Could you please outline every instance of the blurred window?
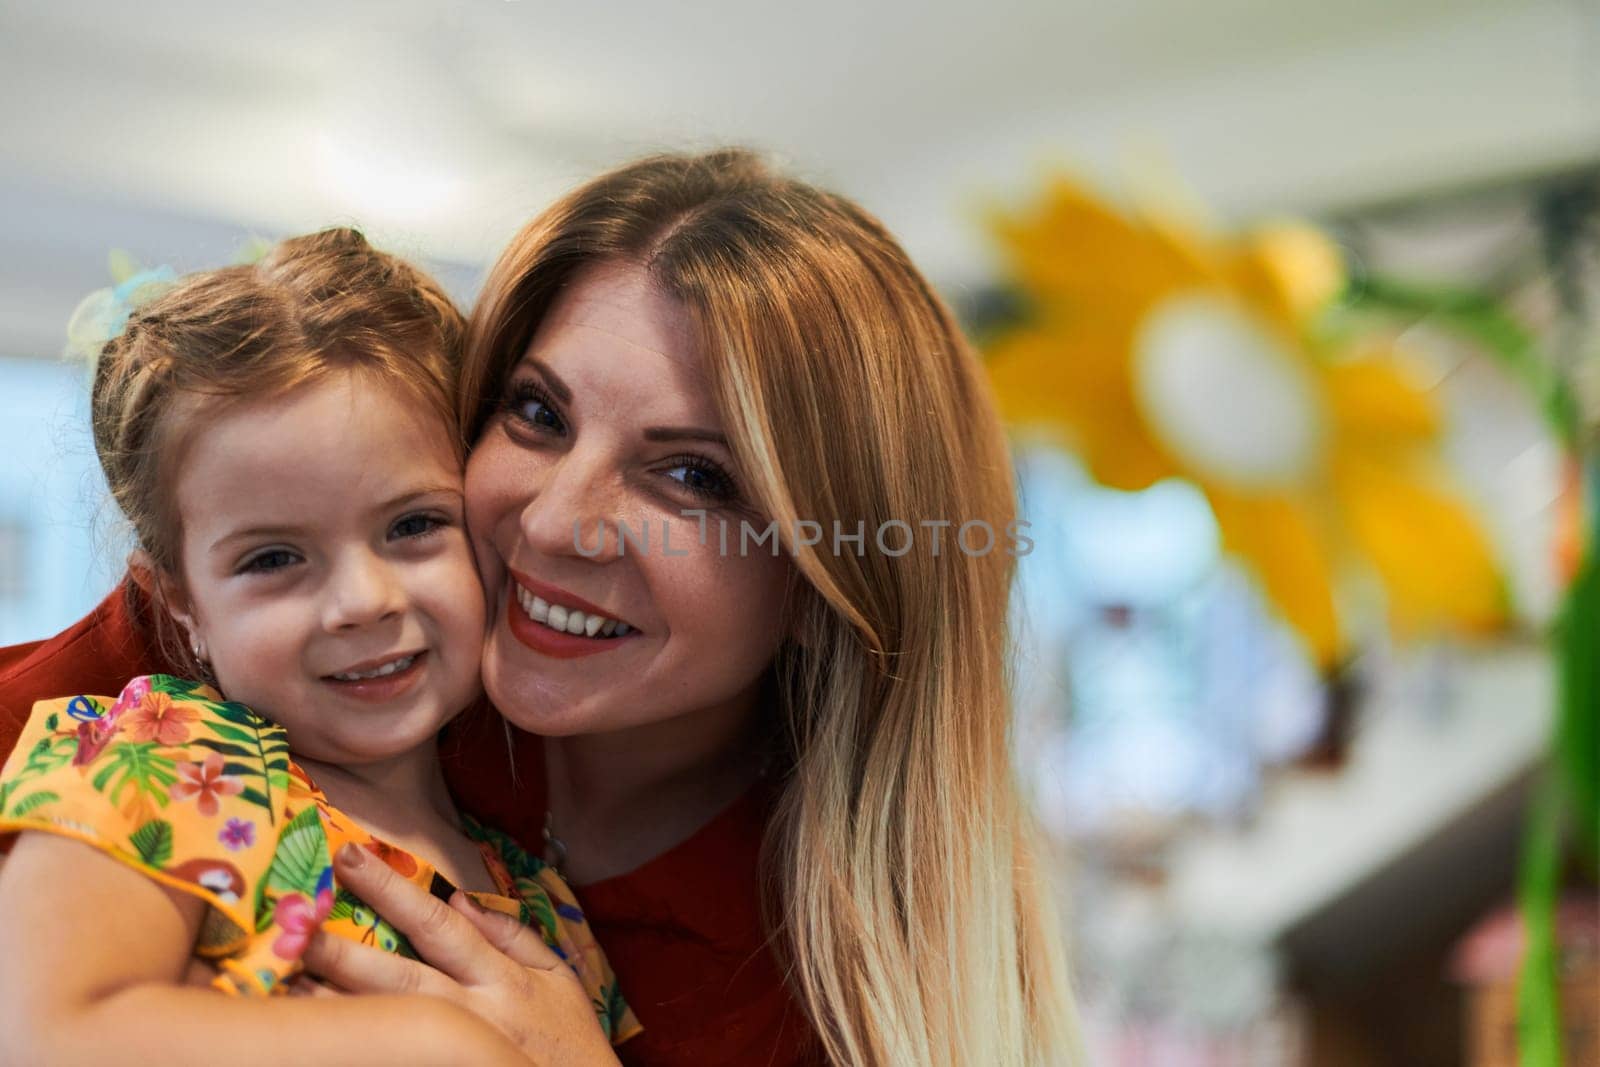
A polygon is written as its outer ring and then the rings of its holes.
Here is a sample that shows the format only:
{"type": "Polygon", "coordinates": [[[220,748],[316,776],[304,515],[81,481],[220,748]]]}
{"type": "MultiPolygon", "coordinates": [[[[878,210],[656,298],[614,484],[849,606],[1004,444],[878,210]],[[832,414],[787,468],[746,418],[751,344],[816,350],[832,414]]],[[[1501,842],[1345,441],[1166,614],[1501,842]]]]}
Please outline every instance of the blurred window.
{"type": "Polygon", "coordinates": [[[91,608],[112,586],[125,558],[125,541],[99,520],[114,513],[94,456],[87,414],[87,384],[82,366],[52,361],[0,357],[0,532],[0,643],[9,644],[40,638],[60,630],[91,608]]]}

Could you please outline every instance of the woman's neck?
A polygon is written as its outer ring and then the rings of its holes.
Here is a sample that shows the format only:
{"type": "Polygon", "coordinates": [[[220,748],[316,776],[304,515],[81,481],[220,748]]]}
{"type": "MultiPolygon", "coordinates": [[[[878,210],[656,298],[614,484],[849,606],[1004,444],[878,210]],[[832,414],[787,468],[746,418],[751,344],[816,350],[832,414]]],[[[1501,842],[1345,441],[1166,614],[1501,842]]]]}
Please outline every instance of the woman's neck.
{"type": "Polygon", "coordinates": [[[753,692],[727,705],[620,732],[545,738],[547,809],[552,834],[566,847],[561,871],[570,882],[582,885],[626,873],[688,838],[751,786],[762,775],[766,736],[753,692]]]}

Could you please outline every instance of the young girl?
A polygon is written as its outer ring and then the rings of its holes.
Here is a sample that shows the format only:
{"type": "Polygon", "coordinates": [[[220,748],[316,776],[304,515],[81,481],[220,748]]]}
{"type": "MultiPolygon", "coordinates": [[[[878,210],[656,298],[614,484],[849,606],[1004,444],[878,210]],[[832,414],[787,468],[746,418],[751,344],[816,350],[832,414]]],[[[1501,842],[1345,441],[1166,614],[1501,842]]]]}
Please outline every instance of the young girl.
{"type": "MultiPolygon", "coordinates": [[[[216,961],[215,988],[242,997],[284,992],[316,930],[408,954],[408,942],[332,878],[331,855],[354,844],[445,900],[461,887],[480,906],[532,923],[576,973],[612,1043],[639,1030],[569,890],[550,867],[455,810],[438,768],[438,731],[477,699],[486,605],[462,522],[462,437],[452,412],[463,320],[433,282],[344,229],[282,242],[261,263],[193,275],[138,311],[102,350],[91,398],[96,448],[113,495],[139,537],[133,570],[164,611],[165,635],[196,681],[161,675],[133,678],[118,696],[81,695],[39,703],[0,777],[0,831],[22,831],[0,881],[0,1060],[79,1063],[106,1058],[282,1059],[283,1014],[182,987],[192,955],[216,961]]],[[[297,1026],[283,1044],[313,1061],[479,1059],[483,1043],[451,1043],[464,1025],[409,998],[360,1032],[297,1026]]]]}

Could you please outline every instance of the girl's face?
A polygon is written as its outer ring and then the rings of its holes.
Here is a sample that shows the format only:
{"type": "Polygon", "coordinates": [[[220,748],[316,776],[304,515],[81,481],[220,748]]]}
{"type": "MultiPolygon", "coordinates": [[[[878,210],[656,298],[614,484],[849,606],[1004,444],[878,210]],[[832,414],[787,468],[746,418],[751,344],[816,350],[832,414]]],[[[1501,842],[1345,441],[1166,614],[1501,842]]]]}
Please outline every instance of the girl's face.
{"type": "Polygon", "coordinates": [[[776,538],[754,543],[768,524],[747,503],[687,315],[634,265],[607,263],[581,271],[553,302],[522,360],[511,370],[501,411],[490,421],[467,461],[468,519],[492,604],[483,683],[501,714],[522,728],[549,736],[607,732],[716,709],[735,714],[748,707],[785,631],[784,601],[790,570],[786,557],[773,555],[776,538]],[[741,520],[752,532],[741,555],[741,520]]]}
{"type": "Polygon", "coordinates": [[[463,521],[461,470],[442,421],[411,396],[370,376],[345,371],[273,398],[226,410],[192,435],[178,461],[177,504],[182,523],[182,595],[178,617],[198,640],[223,692],[284,726],[296,754],[332,764],[361,764],[397,756],[431,741],[436,731],[475,698],[484,628],[483,599],[463,521]]]}

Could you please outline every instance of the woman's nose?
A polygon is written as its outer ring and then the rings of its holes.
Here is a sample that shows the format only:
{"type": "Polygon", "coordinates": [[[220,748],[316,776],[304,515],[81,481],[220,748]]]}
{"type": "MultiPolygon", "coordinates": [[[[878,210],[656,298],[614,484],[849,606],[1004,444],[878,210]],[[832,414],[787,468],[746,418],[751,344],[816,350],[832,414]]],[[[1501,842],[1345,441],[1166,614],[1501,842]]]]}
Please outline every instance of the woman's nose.
{"type": "Polygon", "coordinates": [[[369,549],[348,551],[336,560],[329,585],[324,612],[324,627],[331,632],[364,627],[403,613],[407,604],[404,589],[391,565],[369,549]]]}
{"type": "Polygon", "coordinates": [[[618,489],[619,476],[601,457],[587,457],[570,451],[545,472],[545,477],[521,513],[520,521],[523,537],[535,552],[550,557],[583,557],[600,563],[616,558],[621,551],[619,531],[621,494],[618,489]]]}

